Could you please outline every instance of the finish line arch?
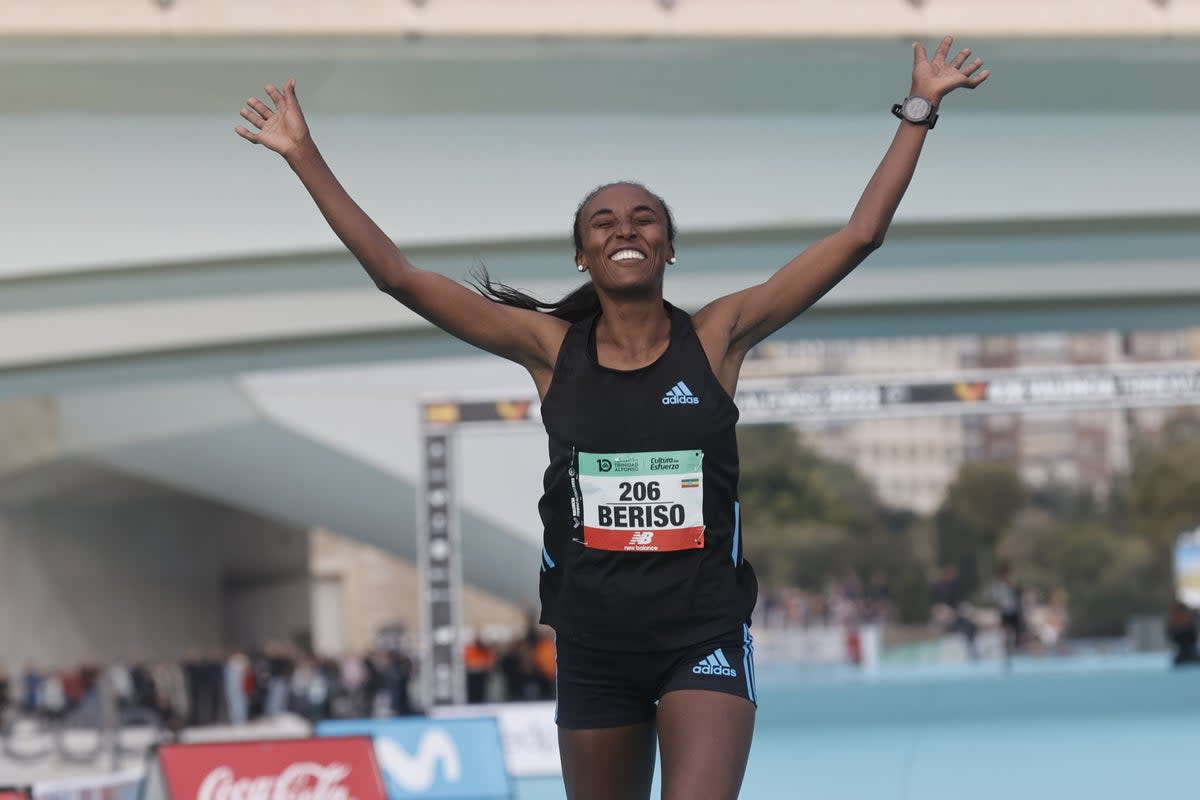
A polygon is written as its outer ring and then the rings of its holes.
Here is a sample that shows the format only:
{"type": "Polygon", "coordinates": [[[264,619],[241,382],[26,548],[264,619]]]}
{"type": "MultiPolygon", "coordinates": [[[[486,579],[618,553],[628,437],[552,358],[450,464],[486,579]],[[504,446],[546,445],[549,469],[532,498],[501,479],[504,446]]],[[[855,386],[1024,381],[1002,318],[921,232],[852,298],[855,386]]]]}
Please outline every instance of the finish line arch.
{"type": "MultiPolygon", "coordinates": [[[[741,424],[798,423],[835,420],[1026,413],[1053,410],[1093,410],[1200,404],[1200,361],[990,370],[879,378],[794,376],[744,379],[736,395],[741,424]]],[[[516,426],[541,430],[540,403],[534,396],[515,394],[485,399],[431,399],[421,404],[422,490],[417,522],[421,617],[422,693],[426,708],[465,702],[465,672],[462,656],[462,571],[455,456],[457,439],[464,431],[510,430],[516,426]]]]}

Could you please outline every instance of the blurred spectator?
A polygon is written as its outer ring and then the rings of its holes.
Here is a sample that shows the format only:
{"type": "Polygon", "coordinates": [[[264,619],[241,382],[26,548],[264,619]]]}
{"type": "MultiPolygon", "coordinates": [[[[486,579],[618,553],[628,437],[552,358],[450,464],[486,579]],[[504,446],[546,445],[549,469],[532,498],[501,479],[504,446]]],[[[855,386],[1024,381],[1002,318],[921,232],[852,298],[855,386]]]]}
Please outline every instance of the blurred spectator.
{"type": "Polygon", "coordinates": [[[133,684],[129,669],[124,663],[116,663],[109,666],[104,672],[111,692],[119,707],[124,708],[131,706],[133,702],[133,684]]]}
{"type": "Polygon", "coordinates": [[[415,713],[410,700],[409,685],[413,674],[414,668],[412,660],[405,651],[397,648],[388,653],[386,678],[391,712],[396,715],[403,716],[415,713]]]}
{"type": "Polygon", "coordinates": [[[1005,657],[1009,658],[1021,649],[1024,633],[1025,623],[1024,619],[1022,589],[1018,582],[1013,577],[1011,565],[1003,561],[999,566],[997,578],[992,584],[989,592],[992,601],[1000,615],[1001,624],[1004,632],[1005,657]]]}
{"type": "Polygon", "coordinates": [[[188,695],[188,722],[193,725],[211,725],[223,720],[224,686],[224,665],[219,655],[194,653],[183,665],[183,669],[188,695]]]}
{"type": "Polygon", "coordinates": [[[343,699],[345,716],[354,717],[369,716],[371,707],[367,700],[367,694],[366,690],[369,675],[364,659],[354,655],[345,655],[339,665],[339,680],[343,699]]]}
{"type": "Polygon", "coordinates": [[[388,662],[386,652],[382,650],[374,650],[363,662],[367,675],[365,686],[365,692],[367,700],[367,716],[376,716],[380,708],[390,708],[391,702],[387,692],[387,682],[388,662]]]}
{"type": "Polygon", "coordinates": [[[190,696],[186,681],[185,671],[180,663],[164,662],[153,667],[152,677],[156,690],[158,701],[157,707],[168,729],[176,731],[184,726],[190,714],[189,701],[190,696]]]}
{"type": "Polygon", "coordinates": [[[68,698],[65,687],[64,677],[53,673],[48,673],[42,677],[39,686],[38,703],[40,708],[44,713],[52,718],[59,718],[68,711],[68,698]]]}
{"type": "Polygon", "coordinates": [[[161,712],[157,688],[152,672],[145,664],[140,662],[132,665],[129,670],[129,676],[131,687],[130,704],[135,707],[151,709],[161,712]]]}
{"type": "Polygon", "coordinates": [[[1200,663],[1200,653],[1197,648],[1197,625],[1195,615],[1187,605],[1176,599],[1172,604],[1167,621],[1168,637],[1172,642],[1177,650],[1173,661],[1176,666],[1196,664],[1200,663]]]}
{"type": "Polygon", "coordinates": [[[505,689],[505,699],[509,701],[522,701],[542,699],[543,688],[535,667],[533,645],[528,637],[522,637],[511,642],[499,661],[505,689]]]}
{"type": "Polygon", "coordinates": [[[22,710],[28,713],[33,713],[42,707],[42,676],[36,665],[28,662],[21,677],[20,684],[20,693],[19,704],[22,710]]]}
{"type": "Polygon", "coordinates": [[[327,716],[330,703],[331,689],[326,672],[322,665],[306,654],[298,660],[293,670],[290,685],[290,708],[311,721],[316,721],[327,716]]]}
{"type": "Polygon", "coordinates": [[[553,699],[555,695],[557,662],[556,649],[553,634],[543,629],[539,634],[534,646],[533,659],[539,685],[539,694],[542,699],[553,699]]]}
{"type": "Polygon", "coordinates": [[[473,641],[466,646],[463,654],[466,676],[467,702],[472,704],[488,702],[488,688],[492,674],[497,662],[497,655],[495,650],[484,642],[481,636],[477,635],[473,641]]]}
{"type": "Polygon", "coordinates": [[[239,725],[246,723],[249,717],[249,701],[254,685],[254,677],[249,660],[243,652],[234,650],[229,656],[224,665],[224,686],[226,707],[230,724],[239,725]]]}
{"type": "Polygon", "coordinates": [[[0,664],[0,718],[1,720],[7,711],[10,703],[10,695],[11,689],[10,680],[7,672],[4,667],[0,664]]]}
{"type": "Polygon", "coordinates": [[[876,569],[872,574],[871,578],[865,589],[864,608],[862,616],[866,622],[889,622],[892,616],[891,595],[887,574],[881,569],[876,569]]]}
{"type": "Polygon", "coordinates": [[[200,717],[201,697],[203,678],[202,673],[203,669],[200,655],[193,651],[187,655],[181,665],[187,694],[187,710],[186,720],[188,725],[194,725],[199,724],[200,717]]]}
{"type": "Polygon", "coordinates": [[[979,627],[974,618],[973,610],[967,603],[961,603],[953,607],[943,604],[938,604],[933,607],[931,618],[931,625],[945,635],[961,636],[965,647],[966,655],[969,660],[974,661],[979,658],[979,651],[977,641],[979,627]]]}
{"type": "Polygon", "coordinates": [[[1051,592],[1048,602],[1040,607],[1036,607],[1028,615],[1027,628],[1032,628],[1036,618],[1036,634],[1041,643],[1050,650],[1055,650],[1061,646],[1063,636],[1066,630],[1068,618],[1068,605],[1066,592],[1061,588],[1056,588],[1051,592]]]}
{"type": "Polygon", "coordinates": [[[942,567],[940,575],[932,587],[934,604],[946,606],[952,608],[957,608],[964,599],[957,567],[951,563],[942,567]]]}
{"type": "Polygon", "coordinates": [[[978,650],[976,640],[978,629],[970,609],[965,605],[962,586],[956,565],[950,564],[944,566],[932,589],[934,604],[932,615],[933,623],[945,633],[961,635],[965,644],[968,659],[975,661],[978,657],[978,650]]]}
{"type": "Polygon", "coordinates": [[[268,676],[264,715],[270,717],[277,716],[288,710],[291,679],[295,665],[285,645],[272,642],[263,647],[266,657],[268,676]]]}
{"type": "Polygon", "coordinates": [[[85,673],[91,669],[87,665],[65,671],[58,675],[63,696],[62,711],[66,712],[79,706],[84,696],[84,681],[85,673]]]}

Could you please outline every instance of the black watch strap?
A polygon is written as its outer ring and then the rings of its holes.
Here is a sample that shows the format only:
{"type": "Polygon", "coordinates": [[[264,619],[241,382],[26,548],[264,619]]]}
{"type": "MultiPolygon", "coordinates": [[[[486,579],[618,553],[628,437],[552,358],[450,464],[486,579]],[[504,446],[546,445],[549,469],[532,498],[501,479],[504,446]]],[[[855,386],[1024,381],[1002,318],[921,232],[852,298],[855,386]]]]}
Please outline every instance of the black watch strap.
{"type": "Polygon", "coordinates": [[[903,103],[897,103],[892,106],[892,114],[899,119],[910,122],[912,124],[925,124],[931,130],[935,127],[939,114],[936,106],[931,106],[930,116],[925,120],[914,122],[903,115],[903,103]]]}

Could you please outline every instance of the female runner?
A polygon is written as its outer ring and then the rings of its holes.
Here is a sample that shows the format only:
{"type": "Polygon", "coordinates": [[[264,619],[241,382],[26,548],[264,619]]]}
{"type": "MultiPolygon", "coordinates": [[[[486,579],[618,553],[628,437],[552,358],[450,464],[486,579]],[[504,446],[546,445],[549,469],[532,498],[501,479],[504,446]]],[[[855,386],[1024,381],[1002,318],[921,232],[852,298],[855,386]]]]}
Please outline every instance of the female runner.
{"type": "Polygon", "coordinates": [[[254,129],[238,126],[241,137],[279,153],[299,177],[332,228],[380,289],[455,337],[526,367],[536,385],[549,438],[550,462],[539,507],[545,536],[541,577],[542,621],[555,628],[558,648],[558,723],[564,782],[570,800],[649,798],[657,747],[661,752],[664,799],[736,798],[747,764],[757,703],[749,623],[758,588],[752,568],[742,557],[734,394],[747,350],[806,310],[881,244],[946,95],[959,87],[975,88],[990,75],[966,48],[950,59],[951,39],[946,37],[931,58],[917,42],[909,96],[892,110],[901,120],[898,131],[845,227],[808,248],[762,284],[714,300],[691,316],[663,301],[663,272],[675,259],[673,219],[662,199],[637,183],[611,183],[592,192],[577,210],[574,228],[575,266],[591,280],[558,303],[547,305],[483,276],[479,294],[442,275],[417,269],[351,198],[321,156],[310,134],[290,80],[282,91],[266,86],[272,106],[252,97],[240,114],[254,129]]]}

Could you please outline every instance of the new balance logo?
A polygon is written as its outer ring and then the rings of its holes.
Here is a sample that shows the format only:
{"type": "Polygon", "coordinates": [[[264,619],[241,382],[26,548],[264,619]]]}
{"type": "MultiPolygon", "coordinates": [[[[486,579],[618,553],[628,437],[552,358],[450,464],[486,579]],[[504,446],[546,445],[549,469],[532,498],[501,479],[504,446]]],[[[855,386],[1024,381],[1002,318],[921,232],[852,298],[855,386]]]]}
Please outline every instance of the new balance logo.
{"type": "Polygon", "coordinates": [[[736,677],[738,673],[729,664],[722,650],[720,647],[692,668],[693,673],[705,675],[719,675],[731,677],[736,677]]]}
{"type": "Polygon", "coordinates": [[[654,531],[642,531],[633,534],[629,542],[629,546],[642,546],[651,544],[654,537],[654,531]]]}
{"type": "Polygon", "coordinates": [[[662,400],[662,404],[666,405],[687,404],[699,404],[700,400],[689,388],[683,381],[678,381],[665,395],[662,400]]]}

